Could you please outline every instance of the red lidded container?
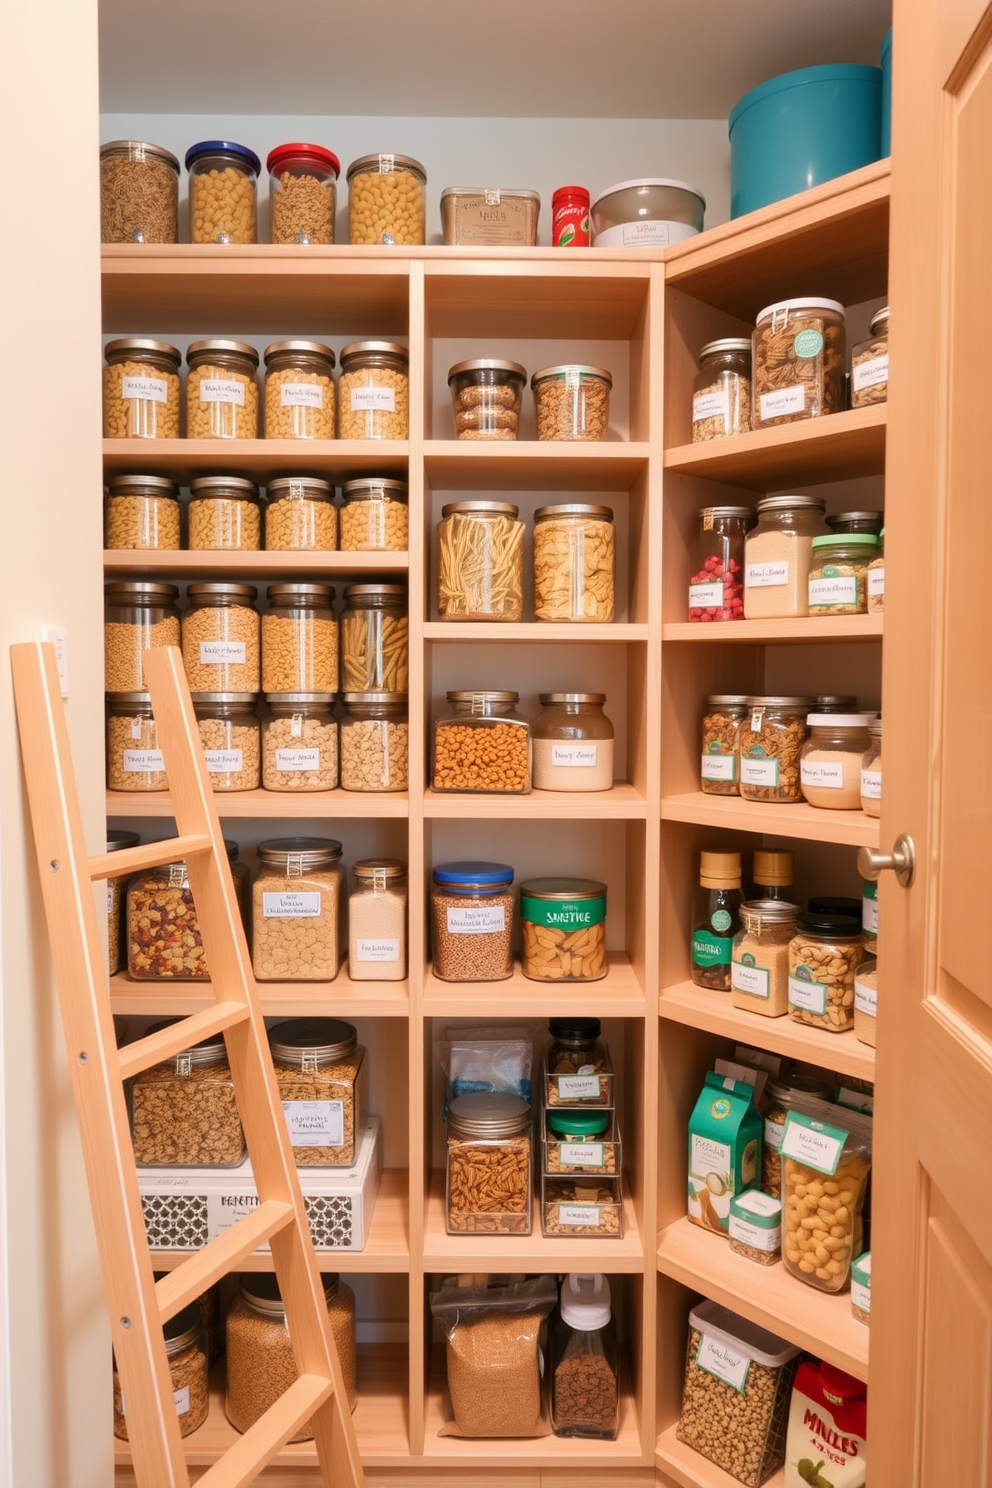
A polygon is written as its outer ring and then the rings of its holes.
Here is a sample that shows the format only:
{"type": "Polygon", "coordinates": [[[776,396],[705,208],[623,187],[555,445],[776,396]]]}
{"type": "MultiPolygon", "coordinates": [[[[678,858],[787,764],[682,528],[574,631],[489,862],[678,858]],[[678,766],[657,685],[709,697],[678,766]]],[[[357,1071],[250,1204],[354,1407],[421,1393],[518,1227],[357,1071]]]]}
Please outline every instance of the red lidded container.
{"type": "Polygon", "coordinates": [[[278,244],[329,244],[334,242],[334,222],[336,207],[336,185],[340,170],[340,158],[323,146],[301,142],[291,142],[276,147],[268,154],[267,165],[270,178],[271,240],[278,244]]]}
{"type": "Polygon", "coordinates": [[[555,191],[552,198],[552,247],[589,247],[591,243],[590,212],[590,192],[581,186],[563,186],[555,191]]]}

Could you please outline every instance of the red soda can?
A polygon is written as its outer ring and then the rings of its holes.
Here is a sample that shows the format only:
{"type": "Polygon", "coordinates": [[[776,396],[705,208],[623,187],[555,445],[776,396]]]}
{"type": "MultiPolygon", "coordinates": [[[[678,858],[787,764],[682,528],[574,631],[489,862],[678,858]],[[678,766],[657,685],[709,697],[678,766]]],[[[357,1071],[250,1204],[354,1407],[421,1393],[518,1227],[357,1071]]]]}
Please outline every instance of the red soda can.
{"type": "Polygon", "coordinates": [[[589,247],[591,242],[590,219],[590,192],[583,187],[571,185],[559,188],[554,192],[552,200],[552,247],[589,247]]]}

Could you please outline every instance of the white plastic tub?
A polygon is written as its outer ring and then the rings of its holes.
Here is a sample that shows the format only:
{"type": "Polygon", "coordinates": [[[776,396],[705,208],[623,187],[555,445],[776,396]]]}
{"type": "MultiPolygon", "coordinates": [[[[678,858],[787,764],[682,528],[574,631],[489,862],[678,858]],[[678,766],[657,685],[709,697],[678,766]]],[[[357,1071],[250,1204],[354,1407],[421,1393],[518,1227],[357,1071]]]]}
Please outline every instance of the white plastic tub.
{"type": "Polygon", "coordinates": [[[593,246],[598,247],[664,247],[697,234],[702,230],[706,203],[702,193],[691,184],[664,178],[643,178],[621,182],[609,188],[592,204],[593,246]]]}

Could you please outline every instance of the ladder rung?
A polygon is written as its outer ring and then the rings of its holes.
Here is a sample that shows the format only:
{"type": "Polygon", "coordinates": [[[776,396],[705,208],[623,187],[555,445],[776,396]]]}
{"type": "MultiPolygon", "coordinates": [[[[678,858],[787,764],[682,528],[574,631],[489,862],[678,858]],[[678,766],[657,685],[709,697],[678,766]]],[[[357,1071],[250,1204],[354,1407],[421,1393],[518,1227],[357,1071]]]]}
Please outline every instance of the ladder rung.
{"type": "Polygon", "coordinates": [[[293,1221],[294,1206],[287,1201],[271,1199],[262,1202],[252,1211],[156,1283],[156,1292],[163,1324],[222,1277],[235,1268],[264,1242],[293,1221]]]}
{"type": "Polygon", "coordinates": [[[298,1378],[268,1410],[236,1443],[197,1480],[197,1488],[244,1488],[253,1482],[282,1446],[333,1393],[333,1382],[328,1378],[316,1375],[303,1375],[298,1378]]]}
{"type": "Polygon", "coordinates": [[[217,1003],[208,1009],[189,1015],[178,1022],[123,1047],[118,1054],[121,1077],[126,1080],[163,1061],[189,1049],[206,1038],[242,1023],[249,1017],[248,1005],[238,1002],[228,1001],[217,1003]]]}
{"type": "Polygon", "coordinates": [[[88,859],[88,870],[92,880],[121,877],[147,869],[186,859],[190,856],[211,851],[212,839],[206,834],[198,833],[170,838],[94,856],[88,859]]]}

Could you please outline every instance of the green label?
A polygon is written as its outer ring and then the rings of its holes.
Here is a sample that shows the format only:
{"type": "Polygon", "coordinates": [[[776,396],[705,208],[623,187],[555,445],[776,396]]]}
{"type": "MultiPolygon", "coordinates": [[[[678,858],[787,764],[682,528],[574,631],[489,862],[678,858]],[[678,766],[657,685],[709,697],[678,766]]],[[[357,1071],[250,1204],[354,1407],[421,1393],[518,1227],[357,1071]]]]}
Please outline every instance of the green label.
{"type": "Polygon", "coordinates": [[[711,925],[712,929],[718,932],[726,932],[731,926],[733,922],[732,917],[726,910],[717,910],[711,917],[711,925]]]}
{"type": "Polygon", "coordinates": [[[788,1111],[786,1118],[781,1149],[782,1155],[832,1177],[838,1168],[849,1134],[845,1129],[817,1121],[801,1113],[788,1111]]]}
{"type": "Polygon", "coordinates": [[[837,566],[833,564],[826,564],[822,567],[821,576],[830,578],[838,576],[839,570],[837,566]]]}
{"type": "Polygon", "coordinates": [[[695,965],[703,967],[730,964],[734,937],[719,936],[704,930],[693,932],[692,941],[692,958],[695,965]]]}
{"type": "Polygon", "coordinates": [[[606,897],[601,897],[577,900],[554,900],[533,898],[521,895],[521,916],[524,921],[546,927],[571,931],[604,922],[606,917],[606,897]]]}
{"type": "Polygon", "coordinates": [[[793,345],[796,356],[802,359],[809,359],[817,356],[824,347],[824,339],[822,333],[814,329],[805,329],[795,336],[793,345]]]}
{"type": "Polygon", "coordinates": [[[575,228],[573,224],[566,224],[561,231],[559,238],[559,246],[566,247],[571,245],[575,237],[575,228]]]}

